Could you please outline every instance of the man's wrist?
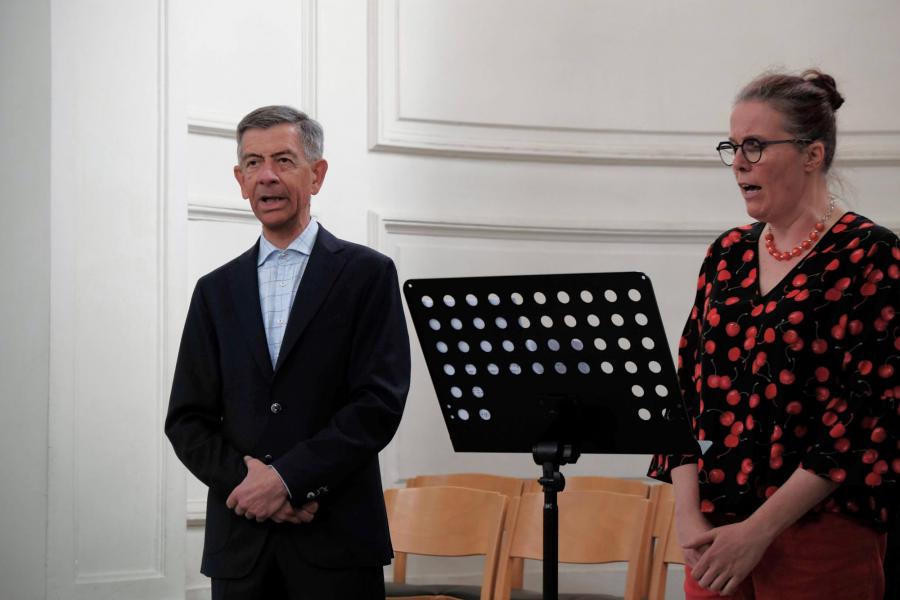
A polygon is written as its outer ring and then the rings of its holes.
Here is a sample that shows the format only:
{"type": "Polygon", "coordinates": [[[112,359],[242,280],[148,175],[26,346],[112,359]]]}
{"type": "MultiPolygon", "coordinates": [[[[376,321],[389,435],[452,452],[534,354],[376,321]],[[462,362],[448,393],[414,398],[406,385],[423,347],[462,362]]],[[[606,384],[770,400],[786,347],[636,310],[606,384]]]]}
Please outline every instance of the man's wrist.
{"type": "Polygon", "coordinates": [[[290,489],[284,479],[275,467],[271,465],[267,465],[269,469],[273,471],[280,481],[288,499],[291,499],[292,497],[290,489]]]}

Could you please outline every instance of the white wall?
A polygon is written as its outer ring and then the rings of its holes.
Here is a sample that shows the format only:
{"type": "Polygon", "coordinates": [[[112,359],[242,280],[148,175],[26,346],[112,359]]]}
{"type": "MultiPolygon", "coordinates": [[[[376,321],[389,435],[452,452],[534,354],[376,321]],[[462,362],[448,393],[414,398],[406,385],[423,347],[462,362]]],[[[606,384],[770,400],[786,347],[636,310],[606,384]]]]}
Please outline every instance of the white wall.
{"type": "MultiPolygon", "coordinates": [[[[235,152],[230,132],[243,114],[262,104],[287,102],[313,113],[325,126],[329,176],[312,209],[325,225],[340,236],[377,247],[395,258],[402,279],[417,277],[639,269],[651,275],[673,347],[690,302],[695,274],[707,243],[724,228],[747,221],[729,170],[719,164],[713,146],[726,136],[731,99],[742,84],[767,68],[820,66],[834,74],[848,100],[840,115],[841,143],[837,161],[852,204],[870,216],[898,229],[894,195],[900,180],[900,119],[892,105],[900,80],[884,73],[900,73],[900,45],[892,33],[900,24],[900,9],[886,4],[860,6],[839,2],[758,2],[752,7],[698,1],[674,3],[584,2],[496,1],[386,0],[289,3],[279,0],[248,13],[241,3],[226,2],[213,14],[194,1],[190,65],[190,279],[197,277],[248,246],[259,233],[229,174],[235,152]]],[[[476,470],[531,477],[537,472],[529,456],[454,454],[415,339],[413,385],[400,433],[382,456],[385,485],[397,485],[416,473],[476,470]]],[[[641,478],[647,457],[585,457],[566,474],[596,473],[641,478]]],[[[192,516],[202,514],[204,487],[192,481],[188,493],[192,516]]],[[[478,566],[427,563],[420,567],[471,576],[478,566]]],[[[188,577],[198,596],[205,584],[190,563],[188,577]]],[[[193,534],[189,557],[199,553],[199,536],[193,534]]]]}
{"type": "MultiPolygon", "coordinates": [[[[726,134],[730,100],[741,84],[768,67],[820,66],[834,74],[848,102],[840,111],[838,165],[851,203],[868,216],[900,230],[895,195],[900,186],[900,118],[893,104],[900,91],[900,8],[896,4],[764,0],[748,6],[699,0],[675,3],[503,0],[487,3],[470,0],[269,0],[262,2],[70,2],[5,2],[2,15],[3,165],[7,194],[3,241],[9,275],[4,278],[2,340],[3,457],[3,497],[2,536],[23,541],[2,546],[0,598],[148,598],[205,597],[208,584],[198,573],[205,491],[176,461],[161,434],[172,364],[190,291],[196,278],[250,246],[259,231],[232,178],[234,124],[249,110],[267,103],[290,103],[315,115],[325,126],[329,176],[312,209],[326,227],[344,238],[372,245],[395,258],[401,278],[568,271],[645,270],[652,277],[671,344],[680,332],[698,263],[708,241],[723,228],[746,221],[730,172],[719,164],[712,148],[726,134]]],[[[530,477],[537,473],[528,455],[454,455],[415,339],[413,384],[404,423],[382,458],[385,485],[397,485],[416,473],[479,470],[530,477]]],[[[565,472],[642,477],[647,457],[586,457],[565,472]]],[[[596,577],[572,571],[564,582],[610,590],[621,582],[620,569],[596,577]]],[[[461,579],[472,578],[477,565],[412,564],[411,575],[438,571],[461,579]]]]}

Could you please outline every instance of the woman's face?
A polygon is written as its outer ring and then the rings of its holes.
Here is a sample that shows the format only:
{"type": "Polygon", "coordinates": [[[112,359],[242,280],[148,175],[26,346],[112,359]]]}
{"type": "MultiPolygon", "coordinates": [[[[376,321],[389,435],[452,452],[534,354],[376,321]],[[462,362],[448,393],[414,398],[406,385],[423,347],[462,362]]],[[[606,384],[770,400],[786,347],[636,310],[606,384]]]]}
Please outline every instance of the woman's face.
{"type": "MultiPolygon", "coordinates": [[[[743,150],[737,151],[732,168],[745,203],[748,215],[759,221],[769,223],[789,219],[810,199],[806,197],[810,180],[807,164],[807,154],[802,146],[790,143],[765,146],[758,162],[750,163],[744,155],[743,150]]],[[[735,105],[730,118],[730,142],[741,145],[747,138],[754,138],[762,142],[791,139],[795,137],[784,129],[782,115],[767,103],[759,101],[746,101],[735,105]]]]}

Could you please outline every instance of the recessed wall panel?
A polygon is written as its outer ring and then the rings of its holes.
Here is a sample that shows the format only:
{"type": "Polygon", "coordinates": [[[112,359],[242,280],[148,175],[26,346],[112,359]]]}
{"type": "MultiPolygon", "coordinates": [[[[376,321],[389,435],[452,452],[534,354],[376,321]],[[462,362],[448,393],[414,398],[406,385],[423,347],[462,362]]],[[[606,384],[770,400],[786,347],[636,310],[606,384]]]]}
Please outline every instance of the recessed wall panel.
{"type": "MultiPolygon", "coordinates": [[[[401,282],[414,278],[622,271],[643,271],[651,278],[673,356],[681,331],[694,297],[696,277],[708,243],[719,233],[718,229],[677,232],[600,224],[581,227],[509,226],[487,223],[451,224],[425,220],[406,221],[376,218],[381,246],[396,262],[401,282]]],[[[421,473],[484,471],[527,477],[538,472],[529,455],[465,453],[454,453],[414,329],[410,323],[413,370],[410,395],[398,435],[385,454],[385,472],[398,482],[421,473]],[[416,450],[428,447],[428,453],[416,450]]],[[[646,471],[648,457],[635,455],[617,456],[584,455],[575,466],[565,468],[568,474],[600,474],[623,477],[641,477],[646,471]]]]}
{"type": "Polygon", "coordinates": [[[271,0],[264,3],[249,3],[236,0],[227,0],[213,4],[205,2],[186,2],[188,75],[190,82],[188,104],[189,114],[213,115],[236,120],[253,108],[273,104],[299,104],[303,73],[296,66],[302,50],[303,38],[301,34],[301,3],[289,0],[271,0]]]}
{"type": "Polygon", "coordinates": [[[549,5],[539,0],[504,0],[497,2],[422,0],[371,0],[370,145],[375,149],[604,161],[714,162],[709,139],[727,132],[731,101],[740,87],[762,71],[777,68],[797,71],[818,65],[835,76],[850,99],[840,113],[844,138],[837,159],[852,162],[900,159],[900,119],[890,101],[900,90],[897,78],[883,77],[884,72],[900,72],[900,43],[893,33],[900,25],[900,8],[892,4],[862,5],[831,0],[784,3],[768,0],[754,4],[751,11],[739,4],[698,2],[658,3],[597,2],[566,0],[549,5]]]}

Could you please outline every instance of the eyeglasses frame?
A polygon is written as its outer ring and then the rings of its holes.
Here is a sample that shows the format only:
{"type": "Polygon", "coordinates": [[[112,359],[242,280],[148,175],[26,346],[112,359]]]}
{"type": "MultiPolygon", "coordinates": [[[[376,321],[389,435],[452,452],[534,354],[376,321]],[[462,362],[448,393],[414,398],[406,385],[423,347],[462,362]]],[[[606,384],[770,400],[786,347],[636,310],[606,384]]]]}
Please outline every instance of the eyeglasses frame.
{"type": "Polygon", "coordinates": [[[761,159],[765,148],[771,145],[790,143],[802,145],[808,145],[816,140],[798,138],[779,140],[765,141],[752,137],[748,137],[740,145],[729,141],[722,141],[715,147],[718,153],[721,161],[727,166],[733,166],[738,150],[742,151],[746,160],[752,164],[758,163],[761,159]],[[749,141],[759,144],[759,157],[755,160],[751,160],[744,151],[743,146],[749,141]],[[726,162],[722,154],[722,149],[732,147],[734,155],[731,163],[726,162]]]}

